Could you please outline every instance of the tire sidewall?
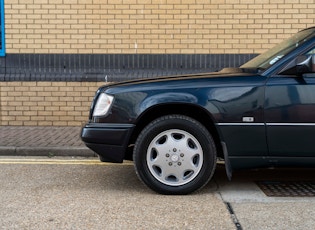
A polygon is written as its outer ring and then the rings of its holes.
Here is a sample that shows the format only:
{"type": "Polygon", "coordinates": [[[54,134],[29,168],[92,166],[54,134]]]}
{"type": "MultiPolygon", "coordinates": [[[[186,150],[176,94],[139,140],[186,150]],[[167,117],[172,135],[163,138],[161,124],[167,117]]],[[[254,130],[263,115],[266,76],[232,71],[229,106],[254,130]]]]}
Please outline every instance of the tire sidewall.
{"type": "Polygon", "coordinates": [[[148,125],[140,134],[135,145],[134,152],[134,162],[137,173],[141,180],[149,187],[155,191],[162,194],[188,194],[204,186],[211,178],[215,168],[216,160],[216,153],[214,143],[212,138],[208,131],[197,121],[185,116],[177,115],[168,115],[157,119],[148,125]],[[172,186],[164,184],[156,179],[151,173],[148,167],[147,160],[147,153],[149,145],[156,136],[165,131],[172,129],[177,129],[185,131],[189,133],[197,139],[201,146],[203,153],[203,162],[199,173],[194,179],[186,184],[178,186],[172,186]]]}

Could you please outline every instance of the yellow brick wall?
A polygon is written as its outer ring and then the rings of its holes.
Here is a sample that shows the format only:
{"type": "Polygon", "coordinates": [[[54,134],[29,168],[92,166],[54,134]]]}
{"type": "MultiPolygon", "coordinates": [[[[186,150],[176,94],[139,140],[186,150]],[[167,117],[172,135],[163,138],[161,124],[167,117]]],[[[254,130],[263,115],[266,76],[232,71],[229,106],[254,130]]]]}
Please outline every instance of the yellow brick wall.
{"type": "Polygon", "coordinates": [[[79,126],[88,120],[89,108],[93,97],[98,87],[105,83],[99,82],[0,82],[0,125],[31,126],[79,126]]]}
{"type": "Polygon", "coordinates": [[[209,0],[5,0],[6,43],[7,53],[88,53],[92,54],[101,53],[144,53],[148,54],[165,53],[179,54],[208,53],[260,53],[287,37],[301,29],[315,25],[315,4],[314,0],[209,0]]]}
{"type": "MultiPolygon", "coordinates": [[[[209,54],[238,53],[260,53],[300,30],[308,27],[315,26],[315,0],[179,0],[5,0],[6,52],[12,54],[16,53],[71,54],[172,54],[209,54]]],[[[88,119],[89,107],[96,89],[104,83],[68,82],[0,82],[0,125],[59,126],[78,126],[88,119]]]]}

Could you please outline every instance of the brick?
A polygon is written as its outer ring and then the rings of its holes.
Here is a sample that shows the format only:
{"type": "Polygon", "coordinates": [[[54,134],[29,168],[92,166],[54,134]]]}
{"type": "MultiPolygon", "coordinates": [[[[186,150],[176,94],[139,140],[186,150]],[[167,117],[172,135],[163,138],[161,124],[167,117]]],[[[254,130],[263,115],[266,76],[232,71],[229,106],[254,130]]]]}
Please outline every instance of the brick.
{"type": "Polygon", "coordinates": [[[39,121],[38,124],[38,126],[52,126],[53,124],[53,122],[51,121],[39,121]]]}
{"type": "Polygon", "coordinates": [[[9,121],[7,124],[11,126],[22,126],[23,124],[23,122],[21,121],[9,121]]]}
{"type": "Polygon", "coordinates": [[[24,121],[23,124],[25,126],[37,126],[37,121],[24,121]]]}

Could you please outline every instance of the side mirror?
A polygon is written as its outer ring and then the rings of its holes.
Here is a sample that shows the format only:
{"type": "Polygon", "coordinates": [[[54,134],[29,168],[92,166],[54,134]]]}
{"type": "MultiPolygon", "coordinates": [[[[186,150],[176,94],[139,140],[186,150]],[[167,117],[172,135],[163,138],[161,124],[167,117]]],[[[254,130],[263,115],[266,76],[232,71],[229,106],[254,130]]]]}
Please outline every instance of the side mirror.
{"type": "Polygon", "coordinates": [[[295,75],[302,76],[303,74],[310,73],[314,73],[315,71],[315,55],[300,55],[302,56],[298,56],[285,67],[279,74],[282,75],[295,75]]]}
{"type": "Polygon", "coordinates": [[[311,73],[313,72],[313,68],[312,60],[314,56],[315,55],[309,55],[308,57],[307,55],[305,59],[305,56],[298,56],[297,58],[296,69],[297,75],[301,75],[307,73],[311,73]]]}

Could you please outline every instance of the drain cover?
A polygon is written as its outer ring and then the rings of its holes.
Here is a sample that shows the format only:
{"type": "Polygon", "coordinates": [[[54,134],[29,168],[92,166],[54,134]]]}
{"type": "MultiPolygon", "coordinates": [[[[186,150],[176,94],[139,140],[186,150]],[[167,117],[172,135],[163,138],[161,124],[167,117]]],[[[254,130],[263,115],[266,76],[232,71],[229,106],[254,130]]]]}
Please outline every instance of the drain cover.
{"type": "Polygon", "coordinates": [[[265,194],[266,195],[272,197],[311,197],[315,196],[315,181],[263,181],[262,181],[255,182],[265,194]]]}

